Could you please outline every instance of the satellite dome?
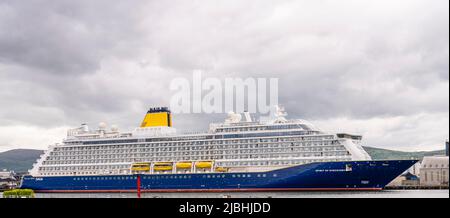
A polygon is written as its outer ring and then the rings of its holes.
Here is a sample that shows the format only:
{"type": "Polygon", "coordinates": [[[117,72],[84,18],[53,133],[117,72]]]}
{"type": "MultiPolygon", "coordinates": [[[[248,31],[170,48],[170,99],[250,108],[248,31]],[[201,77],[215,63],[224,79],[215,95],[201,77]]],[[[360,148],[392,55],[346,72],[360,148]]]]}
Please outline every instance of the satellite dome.
{"type": "Polygon", "coordinates": [[[105,130],[107,128],[107,124],[104,122],[100,122],[99,125],[99,129],[101,130],[105,130]]]}

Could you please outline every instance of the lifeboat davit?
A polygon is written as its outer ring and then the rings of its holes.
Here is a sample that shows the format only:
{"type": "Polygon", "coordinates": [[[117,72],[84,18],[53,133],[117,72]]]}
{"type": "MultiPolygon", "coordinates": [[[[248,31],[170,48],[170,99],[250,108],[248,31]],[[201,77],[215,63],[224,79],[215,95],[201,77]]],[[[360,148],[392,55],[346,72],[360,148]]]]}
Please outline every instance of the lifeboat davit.
{"type": "Polygon", "coordinates": [[[179,169],[190,169],[192,166],[192,162],[179,162],[176,164],[176,168],[179,169]]]}
{"type": "Polygon", "coordinates": [[[228,168],[222,167],[218,167],[214,169],[216,170],[214,171],[219,172],[228,172],[228,168]]]}
{"type": "Polygon", "coordinates": [[[135,163],[133,164],[132,165],[131,170],[137,172],[146,171],[150,171],[150,163],[135,163]]]}
{"type": "Polygon", "coordinates": [[[197,167],[195,168],[211,168],[213,163],[211,162],[213,161],[202,161],[200,162],[196,162],[195,166],[197,167]]]}
{"type": "Polygon", "coordinates": [[[155,171],[169,171],[173,169],[172,163],[168,162],[163,162],[159,163],[155,163],[153,169],[155,171]]]}

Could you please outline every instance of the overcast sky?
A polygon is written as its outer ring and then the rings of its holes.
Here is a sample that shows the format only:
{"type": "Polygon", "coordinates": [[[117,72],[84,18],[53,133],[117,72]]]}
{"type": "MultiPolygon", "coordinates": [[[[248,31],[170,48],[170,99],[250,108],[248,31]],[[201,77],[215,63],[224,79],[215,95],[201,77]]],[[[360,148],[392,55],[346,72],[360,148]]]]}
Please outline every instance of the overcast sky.
{"type": "MultiPolygon", "coordinates": [[[[85,122],[94,127],[101,121],[118,125],[123,130],[131,130],[139,124],[148,107],[168,105],[171,96],[168,87],[173,77],[192,77],[192,70],[203,70],[208,77],[279,77],[280,89],[280,103],[286,107],[289,117],[309,120],[322,129],[334,132],[344,131],[364,135],[364,145],[401,150],[426,150],[441,149],[449,134],[449,0],[353,0],[285,0],[205,0],[139,1],[79,0],[0,0],[0,151],[18,148],[30,148],[43,149],[65,137],[66,130],[85,122]]],[[[180,131],[206,129],[210,121],[219,122],[226,116],[222,114],[174,114],[174,125],[180,131]]]]}

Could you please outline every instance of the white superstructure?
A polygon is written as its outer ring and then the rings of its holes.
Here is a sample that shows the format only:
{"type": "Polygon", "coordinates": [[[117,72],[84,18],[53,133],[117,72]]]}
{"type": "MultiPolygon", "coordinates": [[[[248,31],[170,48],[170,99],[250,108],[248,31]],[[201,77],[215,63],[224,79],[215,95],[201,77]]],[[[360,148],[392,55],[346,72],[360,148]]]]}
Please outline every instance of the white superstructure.
{"type": "Polygon", "coordinates": [[[132,174],[134,163],[148,163],[149,167],[145,173],[151,174],[156,173],[168,174],[173,173],[219,172],[245,172],[266,171],[284,167],[315,162],[345,161],[354,160],[370,160],[370,156],[360,147],[361,136],[345,134],[331,134],[322,132],[304,120],[288,120],[283,108],[279,108],[273,119],[266,121],[254,121],[249,113],[239,114],[230,112],[227,119],[222,123],[211,124],[208,132],[195,134],[177,134],[175,128],[167,126],[140,127],[131,132],[120,132],[116,126],[108,130],[106,124],[102,123],[97,130],[92,131],[84,124],[80,127],[68,131],[67,137],[62,144],[51,145],[29,172],[33,176],[54,176],[132,174]]]}

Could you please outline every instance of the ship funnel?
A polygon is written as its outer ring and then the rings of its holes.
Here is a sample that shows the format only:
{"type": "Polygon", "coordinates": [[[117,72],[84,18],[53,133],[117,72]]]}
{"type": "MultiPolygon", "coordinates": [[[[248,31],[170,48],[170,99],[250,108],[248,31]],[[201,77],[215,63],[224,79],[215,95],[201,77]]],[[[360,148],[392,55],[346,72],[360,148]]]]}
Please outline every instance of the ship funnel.
{"type": "Polygon", "coordinates": [[[166,107],[158,107],[154,108],[150,108],[147,113],[142,122],[140,127],[144,128],[145,127],[160,127],[164,126],[168,127],[172,127],[172,118],[171,111],[166,107]]]}

